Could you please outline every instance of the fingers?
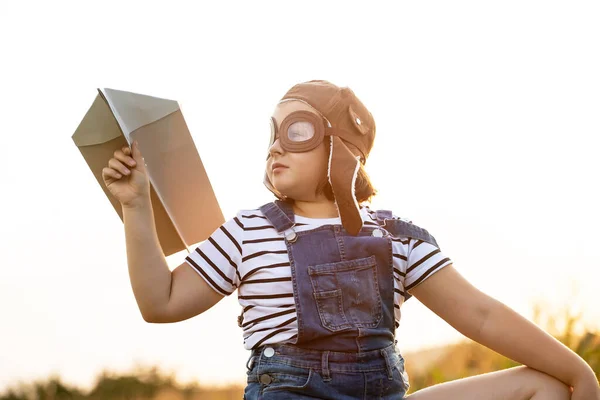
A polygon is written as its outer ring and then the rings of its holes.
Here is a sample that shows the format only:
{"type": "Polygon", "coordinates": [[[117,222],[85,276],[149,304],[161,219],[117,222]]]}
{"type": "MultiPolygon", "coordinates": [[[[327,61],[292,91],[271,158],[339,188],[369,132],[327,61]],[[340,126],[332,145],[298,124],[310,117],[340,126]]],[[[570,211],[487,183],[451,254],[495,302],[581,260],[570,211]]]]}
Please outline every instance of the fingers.
{"type": "Polygon", "coordinates": [[[118,172],[124,175],[129,175],[130,171],[128,167],[126,166],[121,162],[115,158],[111,158],[108,163],[108,166],[117,172],[118,172]]]}
{"type": "Polygon", "coordinates": [[[105,167],[102,171],[103,177],[106,179],[108,177],[112,178],[116,180],[117,180],[121,179],[123,175],[111,168],[105,167]]]}
{"type": "Polygon", "coordinates": [[[120,179],[124,176],[127,176],[131,174],[130,168],[133,169],[137,164],[135,160],[131,156],[131,149],[127,146],[123,146],[122,148],[114,152],[114,157],[110,159],[108,163],[108,167],[103,169],[103,173],[106,177],[110,177],[114,179],[120,179]]]}
{"type": "Polygon", "coordinates": [[[123,148],[114,152],[114,158],[119,161],[124,165],[127,165],[132,168],[135,168],[136,164],[136,162],[132,156],[132,152],[130,148],[127,146],[123,146],[123,148]]]}
{"type": "Polygon", "coordinates": [[[140,151],[138,142],[134,141],[130,150],[131,156],[132,157],[133,157],[135,161],[139,162],[140,164],[144,164],[144,160],[142,156],[140,151]]]}
{"type": "Polygon", "coordinates": [[[108,161],[108,167],[103,168],[102,173],[105,178],[111,178],[117,180],[121,179],[122,177],[131,175],[131,169],[135,169],[138,163],[133,157],[136,156],[141,159],[141,154],[136,144],[129,148],[129,146],[124,146],[120,149],[115,151],[112,158],[108,161]]]}

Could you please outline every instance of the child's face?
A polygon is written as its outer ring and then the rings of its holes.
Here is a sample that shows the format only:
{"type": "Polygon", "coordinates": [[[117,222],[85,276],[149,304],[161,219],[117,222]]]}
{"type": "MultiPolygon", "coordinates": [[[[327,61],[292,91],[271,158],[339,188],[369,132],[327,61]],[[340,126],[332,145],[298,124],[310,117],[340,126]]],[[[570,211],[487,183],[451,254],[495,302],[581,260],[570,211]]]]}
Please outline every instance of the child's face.
{"type": "MultiPolygon", "coordinates": [[[[287,152],[281,147],[280,140],[277,136],[275,141],[269,149],[269,156],[266,166],[266,172],[272,184],[281,194],[298,201],[315,201],[325,197],[322,193],[317,195],[316,191],[319,183],[326,179],[327,175],[329,152],[328,141],[324,140],[318,147],[306,152],[287,152]],[[284,165],[288,168],[279,168],[274,171],[271,166],[276,162],[284,165]]],[[[283,119],[290,113],[295,111],[304,110],[316,113],[310,106],[302,102],[293,100],[278,104],[273,114],[278,130],[283,119]]]]}

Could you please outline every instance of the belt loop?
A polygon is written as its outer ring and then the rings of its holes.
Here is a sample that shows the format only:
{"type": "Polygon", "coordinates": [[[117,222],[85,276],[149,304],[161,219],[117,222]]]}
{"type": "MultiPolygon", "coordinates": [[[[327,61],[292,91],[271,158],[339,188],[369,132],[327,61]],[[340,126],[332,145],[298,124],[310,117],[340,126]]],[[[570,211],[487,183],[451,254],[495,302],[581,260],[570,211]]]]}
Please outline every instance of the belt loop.
{"type": "Polygon", "coordinates": [[[322,365],[323,381],[326,382],[332,381],[331,380],[328,362],[329,351],[324,351],[322,354],[322,365]]]}
{"type": "Polygon", "coordinates": [[[386,364],[388,376],[388,380],[393,380],[393,366],[391,362],[390,357],[386,350],[387,349],[380,349],[380,352],[384,357],[386,364]]]}

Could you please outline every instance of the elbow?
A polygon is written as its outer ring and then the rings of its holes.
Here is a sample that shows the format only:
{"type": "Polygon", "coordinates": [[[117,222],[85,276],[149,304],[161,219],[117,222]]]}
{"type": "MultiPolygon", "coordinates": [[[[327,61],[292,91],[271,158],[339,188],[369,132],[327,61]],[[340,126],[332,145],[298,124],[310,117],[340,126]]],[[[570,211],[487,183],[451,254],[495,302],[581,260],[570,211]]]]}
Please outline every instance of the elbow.
{"type": "Polygon", "coordinates": [[[145,322],[149,323],[158,324],[164,324],[178,322],[183,320],[187,318],[179,318],[167,309],[165,309],[142,312],[142,316],[145,322]]]}
{"type": "Polygon", "coordinates": [[[162,323],[166,322],[157,312],[141,311],[142,318],[143,318],[145,322],[150,323],[154,323],[154,324],[158,323],[162,323]]]}
{"type": "Polygon", "coordinates": [[[143,313],[141,314],[144,321],[148,323],[157,323],[157,320],[155,316],[151,314],[145,313],[143,313]]]}
{"type": "Polygon", "coordinates": [[[150,323],[156,323],[156,320],[153,318],[149,316],[142,314],[142,316],[145,322],[150,323]]]}

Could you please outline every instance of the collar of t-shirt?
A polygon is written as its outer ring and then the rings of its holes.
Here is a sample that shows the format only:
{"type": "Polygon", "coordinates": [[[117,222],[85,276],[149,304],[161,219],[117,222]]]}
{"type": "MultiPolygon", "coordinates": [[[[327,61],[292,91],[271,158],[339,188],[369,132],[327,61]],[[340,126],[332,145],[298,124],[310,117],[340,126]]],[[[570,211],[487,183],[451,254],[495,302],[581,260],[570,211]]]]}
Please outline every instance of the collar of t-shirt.
{"type": "MultiPolygon", "coordinates": [[[[335,224],[341,225],[341,217],[329,218],[312,218],[301,216],[295,214],[295,222],[299,224],[305,224],[314,227],[325,225],[337,225],[335,224]]],[[[360,211],[363,219],[362,221],[369,220],[367,209],[363,206],[360,211]]]]}

